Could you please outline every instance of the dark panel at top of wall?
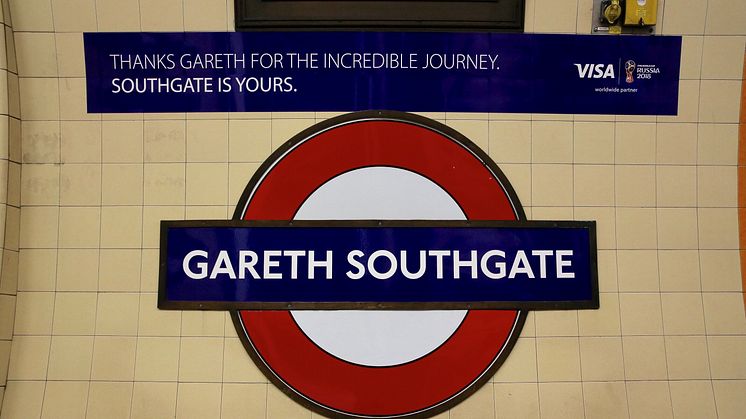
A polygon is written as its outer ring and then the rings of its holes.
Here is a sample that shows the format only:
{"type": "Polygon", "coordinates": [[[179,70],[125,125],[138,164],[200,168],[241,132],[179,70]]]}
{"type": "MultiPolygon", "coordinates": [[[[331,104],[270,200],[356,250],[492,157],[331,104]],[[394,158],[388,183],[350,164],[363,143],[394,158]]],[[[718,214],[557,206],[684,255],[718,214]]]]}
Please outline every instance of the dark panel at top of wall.
{"type": "Polygon", "coordinates": [[[258,30],[338,30],[457,31],[462,30],[504,32],[523,32],[525,0],[384,0],[380,1],[352,0],[327,1],[323,0],[235,0],[235,22],[237,31],[258,30]]]}

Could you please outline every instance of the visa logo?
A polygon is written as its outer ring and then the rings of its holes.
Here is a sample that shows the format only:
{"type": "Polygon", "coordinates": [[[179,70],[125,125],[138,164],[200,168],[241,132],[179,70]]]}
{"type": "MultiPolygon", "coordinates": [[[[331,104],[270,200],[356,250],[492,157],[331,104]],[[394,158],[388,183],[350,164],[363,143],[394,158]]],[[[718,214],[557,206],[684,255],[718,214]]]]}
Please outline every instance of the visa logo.
{"type": "Polygon", "coordinates": [[[578,64],[574,64],[577,69],[579,78],[591,78],[595,79],[606,78],[615,78],[614,68],[613,64],[578,64]]]}

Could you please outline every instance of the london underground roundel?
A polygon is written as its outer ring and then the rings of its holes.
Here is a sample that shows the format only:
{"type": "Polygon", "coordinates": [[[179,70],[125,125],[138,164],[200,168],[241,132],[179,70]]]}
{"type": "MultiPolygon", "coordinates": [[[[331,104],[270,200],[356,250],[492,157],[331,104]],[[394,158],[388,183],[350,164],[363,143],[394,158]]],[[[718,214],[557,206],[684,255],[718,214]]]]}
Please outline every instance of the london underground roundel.
{"type": "MultiPolygon", "coordinates": [[[[371,418],[402,418],[431,416],[445,410],[469,396],[491,377],[508,355],[523,327],[526,311],[509,310],[429,310],[426,303],[407,310],[267,310],[233,310],[234,325],[248,352],[267,377],[292,398],[317,412],[334,417],[371,418]]],[[[368,111],[333,118],[305,130],[283,145],[262,165],[246,187],[233,219],[249,220],[522,220],[526,218],[514,191],[494,162],[468,139],[440,123],[409,113],[368,111]]]]}

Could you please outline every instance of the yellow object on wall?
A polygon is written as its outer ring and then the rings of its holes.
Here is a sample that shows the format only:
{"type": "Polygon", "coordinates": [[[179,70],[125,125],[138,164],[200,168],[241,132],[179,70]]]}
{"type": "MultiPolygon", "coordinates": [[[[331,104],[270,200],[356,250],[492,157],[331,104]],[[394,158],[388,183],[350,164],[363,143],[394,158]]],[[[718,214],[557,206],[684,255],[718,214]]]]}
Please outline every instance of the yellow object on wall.
{"type": "Polygon", "coordinates": [[[657,9],[657,0],[627,0],[625,6],[624,20],[623,24],[626,25],[644,26],[655,25],[656,23],[657,9]]]}

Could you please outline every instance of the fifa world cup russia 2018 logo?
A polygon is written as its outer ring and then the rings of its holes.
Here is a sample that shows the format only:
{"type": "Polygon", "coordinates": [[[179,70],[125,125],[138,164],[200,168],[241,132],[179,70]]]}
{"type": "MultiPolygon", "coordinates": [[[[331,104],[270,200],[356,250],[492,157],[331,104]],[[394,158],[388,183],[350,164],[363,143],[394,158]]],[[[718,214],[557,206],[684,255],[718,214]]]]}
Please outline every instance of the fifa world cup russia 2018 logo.
{"type": "Polygon", "coordinates": [[[627,83],[633,83],[634,81],[634,72],[636,67],[636,63],[632,60],[629,60],[625,62],[626,82],[627,83]]]}

